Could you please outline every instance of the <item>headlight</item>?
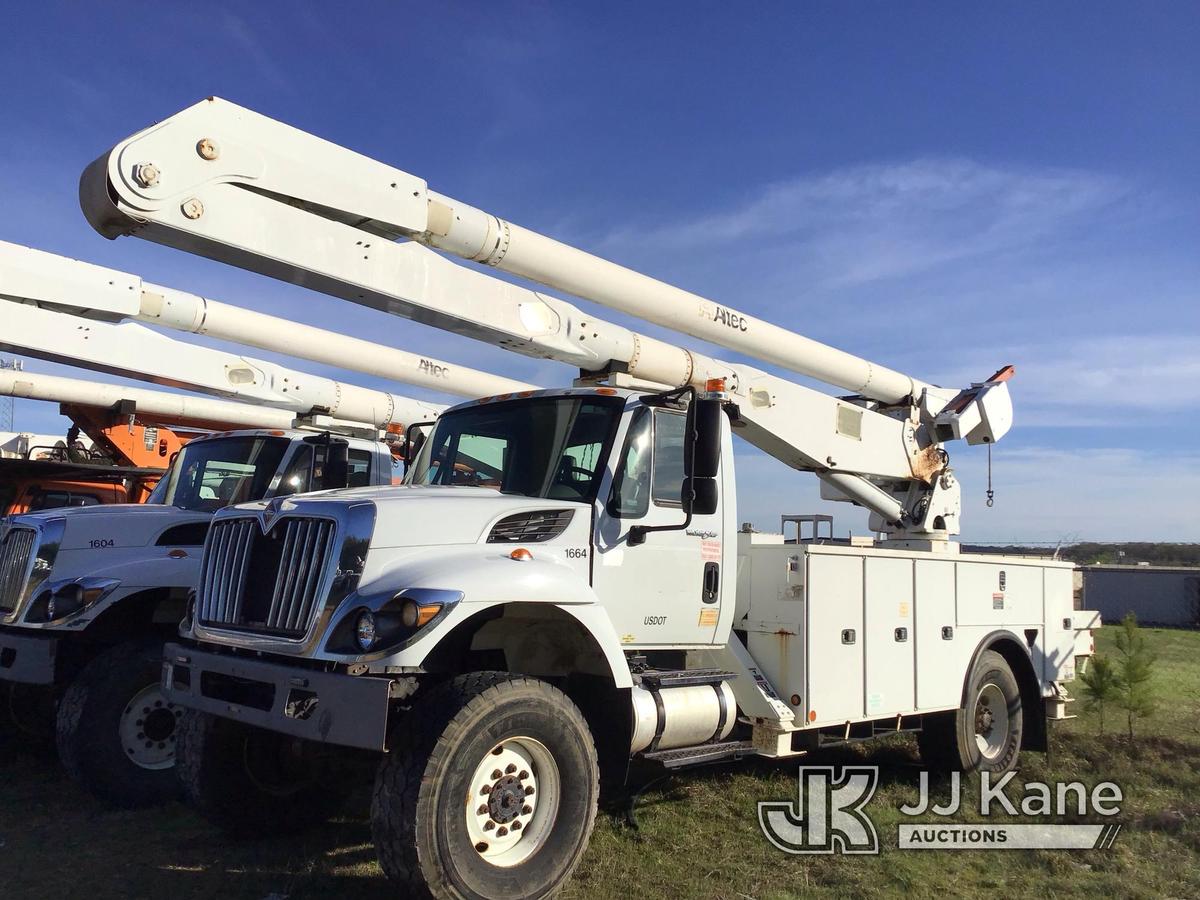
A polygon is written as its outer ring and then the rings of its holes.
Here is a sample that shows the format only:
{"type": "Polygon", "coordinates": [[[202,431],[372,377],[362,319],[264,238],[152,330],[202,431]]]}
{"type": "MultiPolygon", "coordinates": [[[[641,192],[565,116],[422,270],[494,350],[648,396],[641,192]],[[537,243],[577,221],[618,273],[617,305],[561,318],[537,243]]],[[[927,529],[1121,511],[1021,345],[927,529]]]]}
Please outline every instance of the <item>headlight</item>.
{"type": "Polygon", "coordinates": [[[83,608],[84,604],[84,592],[82,586],[77,584],[69,584],[51,593],[48,599],[46,609],[47,620],[51,621],[74,613],[83,608]]]}
{"type": "Polygon", "coordinates": [[[53,622],[69,617],[95,604],[113,591],[121,583],[116,579],[87,577],[78,579],[51,583],[39,593],[25,618],[29,622],[53,622]]]}
{"type": "Polygon", "coordinates": [[[367,651],[374,645],[376,638],[376,621],[374,613],[370,611],[363,611],[358,617],[356,624],[356,640],[361,650],[367,651]]]}
{"type": "Polygon", "coordinates": [[[462,600],[463,594],[457,591],[421,588],[411,588],[387,595],[361,596],[350,600],[346,612],[341,615],[326,644],[327,649],[340,654],[377,654],[394,651],[413,639],[423,629],[444,617],[462,600]]]}

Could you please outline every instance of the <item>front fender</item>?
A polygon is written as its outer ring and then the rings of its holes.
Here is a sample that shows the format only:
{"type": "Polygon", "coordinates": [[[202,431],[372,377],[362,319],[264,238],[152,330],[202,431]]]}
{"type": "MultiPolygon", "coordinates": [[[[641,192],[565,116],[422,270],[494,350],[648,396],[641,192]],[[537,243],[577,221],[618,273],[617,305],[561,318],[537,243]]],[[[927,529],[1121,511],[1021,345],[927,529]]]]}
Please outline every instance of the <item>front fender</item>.
{"type": "MultiPolygon", "coordinates": [[[[325,640],[337,630],[337,624],[355,618],[364,609],[375,610],[404,589],[424,589],[461,593],[461,600],[447,613],[399,647],[357,657],[356,662],[367,663],[372,670],[410,669],[419,670],[441,642],[468,619],[484,611],[514,603],[551,605],[575,619],[592,636],[603,654],[617,687],[632,687],[631,677],[616,630],[581,569],[548,554],[526,561],[514,561],[499,547],[483,545],[409,556],[392,563],[339,604],[325,640]]],[[[323,646],[323,657],[340,656],[323,646]]]]}

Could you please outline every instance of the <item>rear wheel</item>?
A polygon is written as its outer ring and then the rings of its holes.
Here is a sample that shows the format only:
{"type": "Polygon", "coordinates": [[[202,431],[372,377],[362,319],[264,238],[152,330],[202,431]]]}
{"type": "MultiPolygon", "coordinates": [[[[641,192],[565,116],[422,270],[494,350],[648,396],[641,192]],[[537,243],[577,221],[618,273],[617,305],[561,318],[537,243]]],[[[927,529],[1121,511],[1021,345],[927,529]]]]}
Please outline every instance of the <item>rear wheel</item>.
{"type": "Polygon", "coordinates": [[[396,731],[392,748],[379,768],[372,808],[372,829],[383,870],[407,895],[443,898],[544,898],[554,893],[570,876],[586,848],[595,819],[598,794],[598,762],[592,737],[580,710],[562,692],[542,681],[496,672],[463,675],[432,689],[418,700],[396,731]]]}
{"type": "Polygon", "coordinates": [[[67,689],[58,707],[56,740],[59,756],[69,775],[99,797],[115,805],[132,808],[166,802],[179,794],[172,770],[175,758],[177,722],[183,710],[168,702],[161,690],[162,641],[146,640],[118,645],[99,655],[85,666],[67,689]]]}
{"type": "Polygon", "coordinates": [[[981,653],[966,682],[963,707],[951,713],[928,718],[917,738],[922,758],[930,768],[970,772],[986,770],[996,776],[1015,768],[1020,751],[1024,714],[1019,687],[1010,666],[1001,654],[988,650],[981,653]]]}
{"type": "Polygon", "coordinates": [[[345,802],[350,786],[346,768],[338,765],[333,751],[322,745],[192,710],[187,710],[180,723],[176,773],[186,801],[211,822],[231,834],[251,836],[295,832],[321,824],[333,816],[345,802]]]}

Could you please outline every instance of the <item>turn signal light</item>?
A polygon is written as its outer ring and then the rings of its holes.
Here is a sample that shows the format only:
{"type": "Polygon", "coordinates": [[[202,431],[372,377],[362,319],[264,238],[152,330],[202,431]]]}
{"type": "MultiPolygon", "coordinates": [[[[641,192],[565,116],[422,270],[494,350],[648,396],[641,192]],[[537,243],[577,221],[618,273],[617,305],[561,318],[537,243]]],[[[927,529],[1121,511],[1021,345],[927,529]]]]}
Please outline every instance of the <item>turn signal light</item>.
{"type": "Polygon", "coordinates": [[[440,604],[421,605],[412,600],[407,600],[401,608],[401,622],[407,628],[414,629],[423,627],[431,621],[443,608],[440,604]]]}
{"type": "Polygon", "coordinates": [[[532,554],[527,548],[516,548],[509,554],[509,558],[516,561],[530,561],[534,558],[532,554]]]}

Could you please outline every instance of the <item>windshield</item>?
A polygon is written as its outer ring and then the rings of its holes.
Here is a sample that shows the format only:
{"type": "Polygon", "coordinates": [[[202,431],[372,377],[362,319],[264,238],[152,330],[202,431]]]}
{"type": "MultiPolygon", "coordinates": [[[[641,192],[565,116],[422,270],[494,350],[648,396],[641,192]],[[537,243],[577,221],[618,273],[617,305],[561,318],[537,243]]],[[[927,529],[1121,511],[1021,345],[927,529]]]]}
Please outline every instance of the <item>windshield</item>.
{"type": "MultiPolygon", "coordinates": [[[[230,505],[262,499],[271,488],[273,478],[291,442],[284,437],[237,436],[194,441],[181,450],[167,476],[160,480],[147,502],[203,511],[215,511],[230,505]]],[[[311,447],[307,469],[300,459],[296,459],[275,493],[288,494],[307,490],[311,463],[311,447]]]]}
{"type": "Polygon", "coordinates": [[[505,493],[552,499],[586,501],[595,497],[610,443],[625,404],[619,398],[555,397],[502,402],[472,407],[443,416],[421,450],[413,469],[411,484],[464,485],[493,488],[505,493]]]}

